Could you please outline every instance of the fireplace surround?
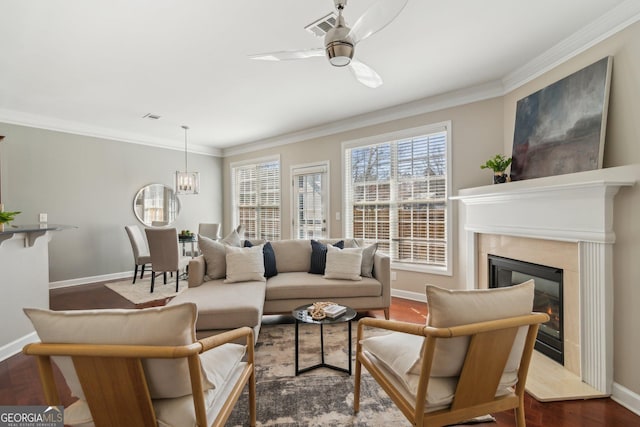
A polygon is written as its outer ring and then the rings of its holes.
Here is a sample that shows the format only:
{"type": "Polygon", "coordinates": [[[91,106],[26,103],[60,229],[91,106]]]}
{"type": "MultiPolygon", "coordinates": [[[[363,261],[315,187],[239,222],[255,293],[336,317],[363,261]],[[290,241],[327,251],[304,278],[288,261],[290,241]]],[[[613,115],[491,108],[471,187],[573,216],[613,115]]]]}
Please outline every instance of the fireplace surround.
{"type": "MultiPolygon", "coordinates": [[[[635,175],[632,167],[619,167],[460,190],[452,200],[461,200],[460,220],[464,227],[466,245],[467,289],[487,287],[487,267],[480,246],[485,236],[492,236],[491,244],[500,251],[498,255],[510,257],[513,252],[528,251],[527,245],[540,242],[544,249],[532,249],[546,257],[554,257],[557,249],[545,250],[544,245],[558,243],[562,249],[567,246],[569,269],[575,269],[570,287],[565,286],[564,294],[571,293],[573,301],[564,299],[565,317],[572,315],[576,331],[568,346],[575,350],[575,354],[565,356],[565,367],[579,376],[582,381],[605,395],[611,394],[613,379],[613,281],[612,260],[615,235],[613,228],[613,199],[621,187],[635,185],[635,175]],[[508,240],[506,247],[500,250],[502,240],[508,240]]],[[[525,261],[536,262],[525,258],[512,256],[525,261]]]]}

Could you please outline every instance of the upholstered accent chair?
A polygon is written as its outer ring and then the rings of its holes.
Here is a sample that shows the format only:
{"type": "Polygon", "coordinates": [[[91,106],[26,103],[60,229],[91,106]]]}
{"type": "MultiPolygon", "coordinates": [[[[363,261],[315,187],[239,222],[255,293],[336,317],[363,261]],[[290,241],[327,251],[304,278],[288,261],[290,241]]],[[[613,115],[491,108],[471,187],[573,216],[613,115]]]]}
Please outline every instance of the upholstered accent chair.
{"type": "Polygon", "coordinates": [[[53,311],[38,309],[25,309],[42,342],[25,345],[24,354],[36,357],[47,406],[59,406],[60,402],[55,382],[53,362],[58,366],[71,392],[78,400],[64,409],[65,424],[76,426],[223,426],[244,389],[248,385],[249,415],[248,425],[256,426],[256,395],[254,365],[254,342],[252,329],[244,327],[196,341],[195,330],[196,304],[187,303],[178,305],[135,310],[108,309],[102,310],[53,311]],[[242,344],[232,343],[240,339],[242,344]]]}
{"type": "Polygon", "coordinates": [[[146,239],[139,226],[135,225],[126,225],[125,229],[131,244],[134,260],[134,267],[133,284],[135,284],[138,270],[138,267],[141,266],[140,279],[144,278],[143,277],[146,265],[151,263],[151,259],[146,239]]]}
{"type": "Polygon", "coordinates": [[[179,287],[180,270],[185,270],[188,265],[191,258],[187,256],[181,256],[179,247],[178,234],[176,228],[160,228],[156,229],[150,228],[145,228],[151,259],[152,272],[150,292],[154,292],[155,278],[158,273],[163,273],[164,284],[167,284],[167,272],[176,273],[176,293],[179,287]]]}
{"type": "Polygon", "coordinates": [[[220,233],[220,223],[200,223],[198,229],[198,234],[206,237],[213,240],[218,240],[220,237],[219,233],[220,233]]]}
{"type": "Polygon", "coordinates": [[[379,319],[365,318],[358,322],[355,377],[354,411],[359,412],[361,368],[365,368],[379,384],[414,426],[441,426],[458,423],[493,412],[515,409],[517,426],[525,427],[524,401],[525,383],[539,324],[549,320],[547,313],[532,313],[534,285],[532,280],[512,287],[486,290],[452,291],[428,285],[426,289],[429,313],[426,325],[379,319]],[[382,329],[392,332],[386,335],[365,337],[365,327],[382,329]]]}

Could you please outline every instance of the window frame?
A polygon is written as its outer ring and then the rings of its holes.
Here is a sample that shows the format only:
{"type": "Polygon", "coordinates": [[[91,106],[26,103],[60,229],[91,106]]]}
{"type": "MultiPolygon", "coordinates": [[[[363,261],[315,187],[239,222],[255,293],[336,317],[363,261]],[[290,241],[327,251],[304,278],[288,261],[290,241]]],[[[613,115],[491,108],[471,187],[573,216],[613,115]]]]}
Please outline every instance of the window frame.
{"type": "MultiPolygon", "coordinates": [[[[240,220],[238,198],[239,197],[236,179],[236,169],[253,165],[257,167],[258,166],[265,163],[277,162],[278,166],[279,204],[278,202],[279,216],[279,237],[273,241],[282,239],[283,229],[282,190],[282,163],[279,155],[275,155],[273,156],[268,156],[230,163],[229,168],[230,172],[231,192],[232,215],[234,227],[240,224],[240,220]]],[[[260,233],[257,233],[256,239],[261,239],[260,233]]],[[[258,232],[261,230],[258,227],[258,232]]]]}
{"type": "MultiPolygon", "coordinates": [[[[353,208],[352,201],[348,200],[349,194],[349,188],[351,177],[347,175],[346,154],[348,150],[366,146],[393,142],[444,131],[446,135],[446,169],[445,178],[446,182],[445,213],[445,252],[446,265],[441,266],[422,264],[404,263],[392,260],[391,265],[392,269],[418,272],[441,275],[452,276],[453,266],[453,212],[454,206],[450,202],[452,184],[451,180],[452,148],[452,130],[451,121],[445,121],[367,137],[353,140],[343,141],[341,149],[341,167],[343,199],[343,235],[351,238],[353,233],[348,231],[353,229],[353,224],[348,224],[353,218],[352,212],[348,211],[353,208]]],[[[397,204],[397,200],[390,203],[397,204]]]]}

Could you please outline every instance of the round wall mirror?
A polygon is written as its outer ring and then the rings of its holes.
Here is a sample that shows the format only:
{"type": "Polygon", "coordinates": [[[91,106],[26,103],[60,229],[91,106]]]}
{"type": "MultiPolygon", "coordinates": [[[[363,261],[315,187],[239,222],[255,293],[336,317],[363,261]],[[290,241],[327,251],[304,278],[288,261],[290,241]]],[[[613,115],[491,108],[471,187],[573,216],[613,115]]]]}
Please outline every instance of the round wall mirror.
{"type": "Polygon", "coordinates": [[[175,193],[173,188],[162,184],[149,184],[139,190],[135,196],[133,206],[134,212],[138,220],[148,227],[161,227],[171,225],[178,217],[180,210],[180,202],[175,193]]]}

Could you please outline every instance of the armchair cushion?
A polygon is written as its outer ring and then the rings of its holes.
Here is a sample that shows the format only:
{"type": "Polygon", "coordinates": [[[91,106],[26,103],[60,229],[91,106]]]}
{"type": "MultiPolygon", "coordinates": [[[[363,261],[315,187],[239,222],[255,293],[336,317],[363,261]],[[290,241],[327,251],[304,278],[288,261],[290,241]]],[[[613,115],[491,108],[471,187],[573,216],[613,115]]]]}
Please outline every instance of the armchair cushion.
{"type": "Polygon", "coordinates": [[[357,248],[340,249],[330,245],[327,248],[327,259],[324,278],[329,279],[344,279],[358,281],[362,280],[361,274],[362,254],[362,249],[357,248]]]}
{"type": "MultiPolygon", "coordinates": [[[[422,344],[422,337],[396,332],[385,335],[367,338],[362,341],[362,349],[374,363],[378,363],[383,370],[389,373],[386,377],[395,379],[397,389],[405,391],[405,397],[415,400],[420,376],[406,373],[406,367],[412,364],[415,351],[419,351],[422,344]]],[[[457,383],[457,377],[449,378],[431,378],[427,387],[426,410],[436,410],[448,405],[453,401],[457,383]]]]}
{"type": "MultiPolygon", "coordinates": [[[[235,351],[225,355],[220,354],[202,361],[203,365],[217,364],[221,361],[225,364],[226,373],[217,388],[205,390],[204,395],[205,406],[208,420],[213,420],[225,401],[224,397],[228,395],[231,387],[237,383],[238,377],[244,364],[241,360],[243,355],[238,356],[235,351]]],[[[159,427],[182,426],[197,426],[192,396],[182,396],[174,399],[154,399],[153,403],[159,427]]],[[[85,400],[79,399],[64,410],[64,416],[65,424],[76,426],[93,426],[93,419],[88,405],[85,400]]],[[[244,347],[234,344],[225,344],[219,347],[206,351],[203,355],[207,355],[214,350],[224,348],[228,346],[235,347],[244,347]]]]}
{"type": "MultiPolygon", "coordinates": [[[[128,310],[121,309],[56,311],[28,308],[24,309],[25,314],[30,318],[42,342],[49,343],[107,344],[136,345],[163,345],[167,346],[191,344],[195,341],[195,323],[197,315],[195,303],[186,303],[162,307],[128,310]]],[[[145,373],[152,398],[173,398],[192,394],[188,368],[186,360],[149,359],[143,361],[145,373]]],[[[222,383],[232,365],[236,365],[244,354],[244,345],[228,344],[200,355],[202,371],[203,389],[211,389],[222,383]]],[[[84,394],[71,359],[67,357],[54,357],[74,396],[84,399],[84,394]]]]}
{"type": "MultiPolygon", "coordinates": [[[[534,281],[530,280],[519,285],[501,288],[474,290],[448,290],[431,285],[427,285],[426,292],[429,309],[427,325],[440,328],[493,320],[509,317],[531,314],[533,308],[534,288],[534,281]]],[[[469,342],[468,337],[458,337],[446,340],[440,340],[436,345],[431,373],[432,377],[444,377],[459,376],[469,342]]],[[[524,327],[518,332],[505,368],[505,373],[515,372],[519,364],[520,357],[522,353],[526,336],[526,328],[524,327]]],[[[422,361],[422,351],[420,351],[408,372],[419,375],[422,361]]]]}
{"type": "Polygon", "coordinates": [[[264,276],[265,272],[263,249],[263,244],[257,246],[242,248],[238,248],[230,246],[226,246],[227,277],[224,282],[229,283],[249,281],[266,281],[264,276]]]}

